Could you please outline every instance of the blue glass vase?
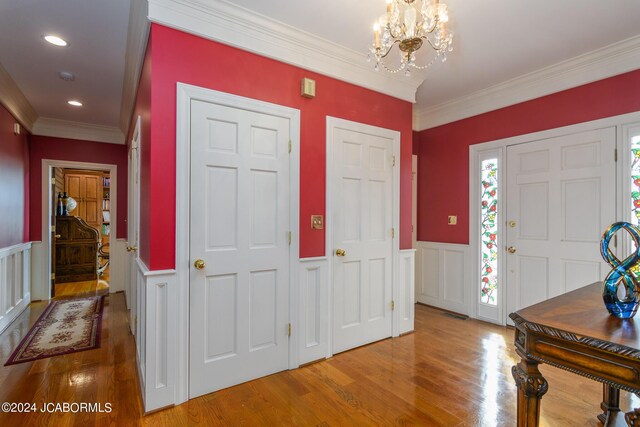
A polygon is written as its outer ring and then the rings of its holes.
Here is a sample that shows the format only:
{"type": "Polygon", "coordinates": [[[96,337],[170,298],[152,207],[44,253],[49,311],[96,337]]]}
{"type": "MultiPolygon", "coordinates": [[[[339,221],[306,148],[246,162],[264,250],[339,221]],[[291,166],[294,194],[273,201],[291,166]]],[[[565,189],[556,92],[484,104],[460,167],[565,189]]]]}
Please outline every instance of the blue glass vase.
{"type": "Polygon", "coordinates": [[[603,234],[601,241],[601,254],[604,260],[613,268],[606,277],[603,284],[603,300],[606,307],[610,314],[619,318],[626,319],[632,318],[636,314],[640,301],[640,290],[634,272],[630,269],[640,261],[640,229],[633,225],[627,222],[616,222],[609,227],[603,234]],[[609,243],[614,234],[622,228],[630,234],[635,244],[635,251],[621,262],[609,248],[609,243]],[[625,297],[621,300],[618,295],[619,285],[623,285],[625,290],[625,297]]]}

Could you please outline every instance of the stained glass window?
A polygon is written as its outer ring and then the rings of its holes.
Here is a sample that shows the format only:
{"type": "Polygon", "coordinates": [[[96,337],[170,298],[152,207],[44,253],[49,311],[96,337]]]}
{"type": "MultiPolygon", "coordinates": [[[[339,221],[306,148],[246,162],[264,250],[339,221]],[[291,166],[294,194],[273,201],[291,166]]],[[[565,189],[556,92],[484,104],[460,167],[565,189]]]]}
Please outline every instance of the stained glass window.
{"type": "Polygon", "coordinates": [[[640,222],[640,136],[636,136],[631,139],[631,204],[632,216],[631,221],[634,225],[638,225],[640,222]]]}
{"type": "Polygon", "coordinates": [[[498,267],[497,263],[498,243],[498,213],[497,209],[498,205],[498,163],[497,158],[482,161],[481,166],[481,233],[481,302],[493,305],[497,305],[497,291],[498,267]]]}

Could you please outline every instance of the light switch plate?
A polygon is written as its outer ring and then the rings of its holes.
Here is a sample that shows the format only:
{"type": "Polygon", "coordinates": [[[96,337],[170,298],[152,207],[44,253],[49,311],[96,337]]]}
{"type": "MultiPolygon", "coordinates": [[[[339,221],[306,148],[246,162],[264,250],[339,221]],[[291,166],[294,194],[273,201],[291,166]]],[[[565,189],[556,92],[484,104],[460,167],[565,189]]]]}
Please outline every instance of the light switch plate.
{"type": "Polygon", "coordinates": [[[457,225],[457,216],[455,215],[449,215],[448,218],[448,225],[457,225]]]}
{"type": "Polygon", "coordinates": [[[324,227],[323,215],[312,215],[311,218],[311,228],[314,229],[323,229],[324,227]]]}

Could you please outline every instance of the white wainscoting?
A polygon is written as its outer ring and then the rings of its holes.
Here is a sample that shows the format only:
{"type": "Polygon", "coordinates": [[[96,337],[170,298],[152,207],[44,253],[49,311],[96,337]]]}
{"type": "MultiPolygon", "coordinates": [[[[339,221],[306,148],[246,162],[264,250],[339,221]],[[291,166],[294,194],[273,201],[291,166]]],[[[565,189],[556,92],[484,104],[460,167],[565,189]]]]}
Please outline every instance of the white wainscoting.
{"type": "Polygon", "coordinates": [[[398,287],[396,301],[396,309],[398,313],[396,319],[398,326],[398,333],[403,334],[414,330],[415,294],[415,249],[399,250],[398,263],[398,287]]]}
{"type": "Polygon", "coordinates": [[[129,265],[126,249],[127,246],[126,239],[115,239],[113,235],[110,241],[110,268],[109,289],[110,293],[120,292],[126,290],[126,270],[129,265]]]}
{"type": "Polygon", "coordinates": [[[300,365],[324,358],[329,355],[329,298],[328,261],[326,257],[300,259],[299,266],[299,325],[297,334],[299,346],[298,359],[300,365]]]}
{"type": "Polygon", "coordinates": [[[136,342],[139,372],[145,410],[147,412],[171,405],[176,403],[177,344],[177,321],[176,317],[177,307],[177,283],[175,270],[150,271],[142,261],[138,259],[137,296],[137,308],[136,342]]]}
{"type": "Polygon", "coordinates": [[[31,281],[32,279],[31,295],[32,301],[47,300],[50,298],[50,279],[45,276],[48,270],[47,264],[48,262],[48,251],[46,242],[36,241],[32,242],[31,253],[31,281]]]}
{"type": "Polygon", "coordinates": [[[5,330],[10,323],[28,306],[31,300],[31,243],[27,242],[0,249],[0,333],[5,330]]]}
{"type": "Polygon", "coordinates": [[[472,315],[469,308],[468,293],[466,285],[469,281],[467,277],[469,245],[453,244],[419,241],[417,245],[417,261],[416,298],[418,302],[467,315],[472,315]]]}

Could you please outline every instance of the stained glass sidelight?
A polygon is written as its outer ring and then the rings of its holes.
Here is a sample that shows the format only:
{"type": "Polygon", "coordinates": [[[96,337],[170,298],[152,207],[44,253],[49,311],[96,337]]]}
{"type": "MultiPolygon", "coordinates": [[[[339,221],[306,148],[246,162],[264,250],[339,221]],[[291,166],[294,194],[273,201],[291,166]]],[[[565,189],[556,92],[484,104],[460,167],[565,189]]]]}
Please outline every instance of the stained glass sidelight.
{"type": "Polygon", "coordinates": [[[481,181],[482,185],[481,204],[481,302],[493,305],[497,305],[497,277],[498,267],[497,263],[498,241],[498,215],[497,211],[498,195],[498,186],[497,175],[498,163],[496,158],[482,161],[481,166],[481,181]]]}
{"type": "Polygon", "coordinates": [[[631,223],[638,226],[640,222],[640,136],[636,136],[631,139],[631,204],[632,214],[631,223]]]}

